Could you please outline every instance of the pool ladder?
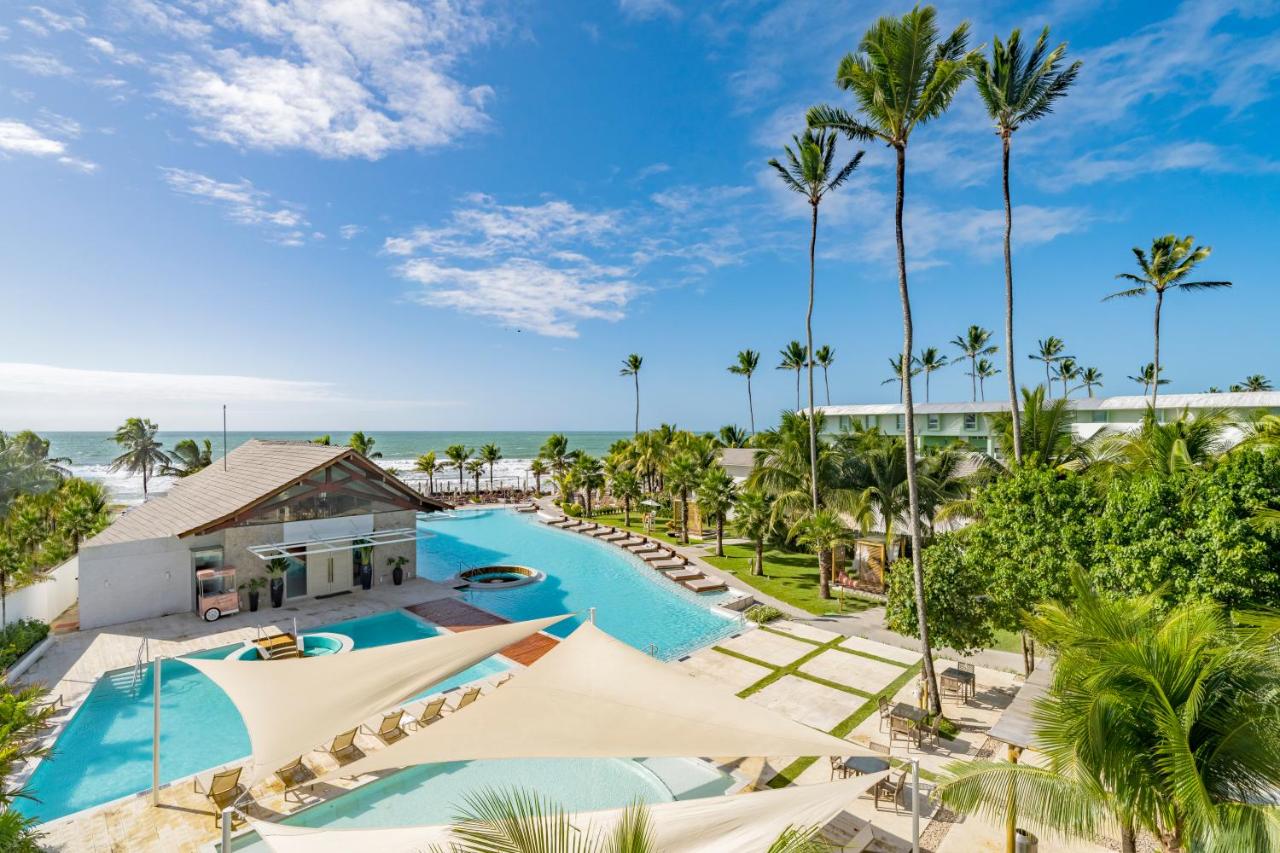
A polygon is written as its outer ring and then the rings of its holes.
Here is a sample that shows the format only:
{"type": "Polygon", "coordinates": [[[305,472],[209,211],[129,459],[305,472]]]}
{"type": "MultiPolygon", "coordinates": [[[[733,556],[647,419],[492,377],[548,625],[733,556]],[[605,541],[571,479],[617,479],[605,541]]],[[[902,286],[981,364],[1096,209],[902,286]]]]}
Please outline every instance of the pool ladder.
{"type": "Polygon", "coordinates": [[[144,637],[140,643],[132,673],[130,686],[130,690],[136,695],[137,689],[142,676],[144,666],[150,661],[149,644],[149,639],[144,637]]]}

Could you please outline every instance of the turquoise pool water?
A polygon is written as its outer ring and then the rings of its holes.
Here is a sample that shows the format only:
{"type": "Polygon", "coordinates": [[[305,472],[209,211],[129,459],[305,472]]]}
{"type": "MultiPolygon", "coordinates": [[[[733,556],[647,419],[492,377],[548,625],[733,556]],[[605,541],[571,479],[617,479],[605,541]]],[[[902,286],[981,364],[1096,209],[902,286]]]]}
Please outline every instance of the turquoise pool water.
{"type": "MultiPolygon", "coordinates": [[[[286,825],[338,829],[446,824],[452,821],[468,795],[488,788],[533,790],[569,811],[582,812],[624,806],[637,802],[652,804],[727,793],[734,779],[701,762],[679,759],[638,761],[619,759],[523,759],[502,761],[456,762],[416,766],[376,781],[340,797],[305,810],[285,820],[286,825]]],[[[269,853],[269,848],[252,832],[232,842],[231,849],[239,853],[269,853]]]]}
{"type": "MultiPolygon", "coordinates": [[[[100,678],[56,742],[54,755],[38,766],[28,785],[41,802],[18,801],[17,809],[44,822],[144,790],[151,785],[153,668],[148,666],[135,690],[131,669],[109,673],[100,678]]],[[[161,674],[161,780],[166,783],[245,756],[250,752],[248,737],[238,712],[222,690],[192,667],[177,659],[163,662],[161,674]]],[[[346,634],[358,649],[436,636],[437,629],[400,611],[393,611],[306,630],[346,634]]],[[[437,693],[507,669],[501,661],[490,659],[433,687],[426,693],[437,693]]],[[[227,646],[186,656],[221,659],[234,647],[227,646]]]]}
{"type": "Polygon", "coordinates": [[[714,611],[710,606],[728,597],[726,593],[697,595],[661,576],[637,558],[612,545],[585,536],[549,528],[534,517],[505,510],[459,512],[448,517],[422,516],[418,527],[434,534],[418,543],[419,573],[445,583],[462,569],[491,565],[514,564],[535,568],[547,574],[542,581],[510,589],[474,589],[465,593],[468,602],[516,621],[572,612],[584,614],[548,628],[551,633],[566,637],[580,623],[589,607],[597,608],[597,624],[608,633],[641,650],[654,651],[662,659],[674,659],[736,631],[739,627],[738,620],[714,611]]]}

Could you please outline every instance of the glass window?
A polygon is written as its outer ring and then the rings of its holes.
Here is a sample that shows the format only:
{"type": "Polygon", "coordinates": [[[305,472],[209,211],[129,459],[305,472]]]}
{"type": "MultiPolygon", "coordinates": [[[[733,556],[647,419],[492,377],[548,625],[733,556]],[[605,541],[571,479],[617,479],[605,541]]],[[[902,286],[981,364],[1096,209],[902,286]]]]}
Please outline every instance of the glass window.
{"type": "Polygon", "coordinates": [[[1097,423],[1106,423],[1108,420],[1108,413],[1104,410],[1096,410],[1092,412],[1092,422],[1097,423]]]}
{"type": "Polygon", "coordinates": [[[977,429],[977,413],[966,413],[964,416],[964,429],[972,431],[977,429]]]}
{"type": "Polygon", "coordinates": [[[900,414],[896,416],[895,421],[895,426],[896,430],[901,431],[904,429],[904,416],[900,414]]]}
{"type": "Polygon", "coordinates": [[[218,569],[223,567],[223,550],[221,546],[196,549],[191,550],[193,570],[198,571],[206,569],[218,569]]]}
{"type": "Polygon", "coordinates": [[[927,429],[933,431],[940,429],[940,416],[935,414],[929,414],[927,417],[927,429]]]}

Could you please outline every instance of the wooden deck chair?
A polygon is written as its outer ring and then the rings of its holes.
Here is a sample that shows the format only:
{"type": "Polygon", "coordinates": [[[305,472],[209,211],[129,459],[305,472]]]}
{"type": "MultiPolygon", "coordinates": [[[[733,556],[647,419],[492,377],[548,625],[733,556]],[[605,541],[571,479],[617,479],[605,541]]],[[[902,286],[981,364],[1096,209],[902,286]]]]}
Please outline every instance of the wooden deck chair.
{"type": "Polygon", "coordinates": [[[479,687],[473,687],[466,690],[453,710],[454,712],[458,711],[472,703],[478,698],[481,692],[479,687]]]}
{"type": "Polygon", "coordinates": [[[417,717],[410,721],[409,725],[419,729],[424,727],[441,718],[441,712],[445,704],[446,700],[444,696],[440,696],[426,703],[421,712],[417,717]]]}
{"type": "Polygon", "coordinates": [[[207,788],[202,788],[199,776],[193,779],[193,792],[202,794],[215,805],[214,819],[216,829],[219,826],[223,809],[232,805],[245,790],[239,781],[242,773],[243,767],[237,767],[227,770],[215,771],[210,779],[207,788]]]}
{"type": "Polygon", "coordinates": [[[397,710],[385,714],[378,729],[373,733],[385,743],[390,744],[404,737],[406,733],[400,724],[404,714],[404,710],[397,710]]]}
{"type": "Polygon", "coordinates": [[[345,756],[359,750],[354,741],[358,731],[358,727],[336,736],[333,741],[328,750],[331,756],[340,761],[345,756]]]}

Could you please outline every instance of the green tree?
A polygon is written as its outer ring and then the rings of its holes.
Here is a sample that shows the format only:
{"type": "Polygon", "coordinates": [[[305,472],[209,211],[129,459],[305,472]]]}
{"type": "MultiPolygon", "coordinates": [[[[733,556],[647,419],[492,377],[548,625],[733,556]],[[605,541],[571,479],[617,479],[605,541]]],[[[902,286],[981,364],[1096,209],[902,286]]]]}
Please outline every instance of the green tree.
{"type": "Polygon", "coordinates": [[[726,517],[734,507],[737,496],[737,487],[732,477],[719,464],[713,464],[707,468],[697,488],[697,500],[702,517],[709,520],[714,519],[716,527],[716,557],[724,557],[723,540],[726,517]]]}
{"type": "Polygon", "coordinates": [[[732,374],[746,377],[748,397],[751,434],[755,435],[754,412],[751,384],[751,378],[758,366],[759,360],[759,352],[749,349],[738,352],[736,363],[731,365],[726,369],[732,374]]]}
{"type": "Polygon", "coordinates": [[[1101,387],[1103,383],[1103,375],[1102,371],[1095,367],[1083,368],[1079,378],[1080,378],[1089,398],[1094,396],[1093,391],[1094,387],[1101,387]]]}
{"type": "Polygon", "coordinates": [[[445,450],[445,456],[449,462],[449,466],[456,468],[458,473],[459,497],[463,496],[464,488],[464,476],[467,460],[471,457],[472,449],[460,444],[449,445],[445,450]]]}
{"type": "Polygon", "coordinates": [[[70,460],[63,458],[57,458],[49,456],[50,442],[28,429],[11,435],[0,430],[0,518],[6,512],[11,501],[20,494],[31,494],[49,491],[57,487],[70,474],[64,466],[70,460]]]}
{"type": "MultiPolygon", "coordinates": [[[[1144,390],[1144,395],[1151,390],[1154,385],[1167,385],[1171,381],[1163,377],[1163,367],[1160,368],[1160,377],[1157,382],[1154,378],[1156,375],[1156,369],[1154,363],[1149,362],[1140,369],[1136,375],[1129,375],[1127,378],[1143,386],[1144,390]]],[[[1152,405],[1154,408],[1154,399],[1152,405]]]]}
{"type": "Polygon", "coordinates": [[[740,492],[736,503],[734,523],[737,533],[752,544],[754,556],[751,573],[756,576],[764,576],[764,546],[773,529],[773,515],[770,499],[766,493],[757,489],[748,488],[740,492]]]}
{"type": "Polygon", "coordinates": [[[632,352],[624,361],[619,375],[624,377],[629,376],[633,378],[635,389],[635,413],[634,434],[640,433],[638,428],[640,405],[639,376],[644,359],[639,355],[632,352]]]}
{"type": "MultiPolygon", "coordinates": [[[[1053,468],[1080,467],[1088,460],[1089,445],[1077,439],[1072,428],[1073,413],[1065,399],[1047,401],[1044,386],[1037,386],[1034,390],[1022,389],[1023,402],[1022,406],[1023,424],[1021,450],[1023,464],[1047,466],[1053,468]]],[[[999,455],[1003,460],[1016,459],[1011,413],[997,412],[990,416],[991,428],[999,455]]]]}
{"type": "Polygon", "coordinates": [[[382,457],[381,452],[372,450],[377,442],[372,435],[367,435],[361,431],[356,431],[349,437],[348,446],[360,454],[370,459],[377,459],[382,457]]]}
{"type": "Polygon", "coordinates": [[[159,474],[169,476],[186,477],[212,465],[212,445],[210,439],[204,439],[200,445],[194,439],[179,440],[168,454],[169,459],[160,468],[159,474]]]}
{"type": "Polygon", "coordinates": [[[836,548],[852,541],[853,534],[835,512],[824,509],[810,514],[800,521],[793,530],[797,542],[811,550],[818,557],[819,573],[820,597],[824,599],[832,599],[830,586],[834,561],[834,552],[836,548]]]}
{"type": "Polygon", "coordinates": [[[1245,378],[1245,380],[1236,387],[1241,391],[1246,392],[1261,392],[1273,390],[1273,386],[1270,380],[1265,376],[1261,374],[1254,374],[1245,378]]]}
{"type": "Polygon", "coordinates": [[[332,442],[331,434],[325,434],[312,439],[309,443],[323,446],[330,446],[332,442]]]}
{"type": "Polygon", "coordinates": [[[572,469],[572,476],[574,484],[584,492],[584,503],[587,517],[593,517],[593,493],[603,487],[605,483],[605,477],[600,459],[583,453],[577,460],[572,469]]]}
{"type": "Polygon", "coordinates": [[[922,350],[917,362],[925,375],[926,403],[930,401],[930,377],[932,373],[945,367],[950,363],[948,357],[943,355],[934,347],[929,347],[922,350]]]}
{"type": "Polygon", "coordinates": [[[486,464],[483,459],[477,458],[468,460],[465,464],[466,472],[474,478],[474,485],[473,494],[478,495],[480,491],[480,478],[484,473],[486,468],[486,464]]]}
{"type": "Polygon", "coordinates": [[[689,494],[697,488],[701,478],[701,471],[694,456],[685,450],[675,456],[667,465],[664,476],[666,488],[679,499],[681,507],[681,543],[687,545],[689,541],[688,518],[688,506],[689,494]]]}
{"type": "Polygon", "coordinates": [[[624,525],[631,526],[630,514],[633,502],[639,501],[643,495],[640,481],[634,472],[627,470],[618,470],[612,475],[610,486],[611,492],[615,498],[622,500],[624,513],[624,525]]]}
{"type": "MultiPolygon", "coordinates": [[[[1154,294],[1155,302],[1153,329],[1154,352],[1152,376],[1160,377],[1160,326],[1162,302],[1166,293],[1174,290],[1193,291],[1230,287],[1231,281],[1188,281],[1187,279],[1198,265],[1209,257],[1212,247],[1194,246],[1194,238],[1190,235],[1179,239],[1174,233],[1152,239],[1149,256],[1140,246],[1132,248],[1140,273],[1118,273],[1116,278],[1130,282],[1134,286],[1109,295],[1105,299],[1136,297],[1154,294]]],[[[1151,406],[1156,407],[1159,382],[1150,385],[1152,395],[1151,406]]]]}
{"type": "Polygon", "coordinates": [[[168,463],[168,458],[162,449],[162,443],[156,440],[157,426],[148,419],[130,417],[115,432],[114,439],[123,452],[112,460],[110,471],[124,470],[131,474],[141,474],[145,502],[148,495],[148,484],[153,472],[168,463]]]}
{"type": "Polygon", "coordinates": [[[829,407],[831,404],[828,373],[830,367],[834,362],[835,356],[834,349],[827,345],[823,345],[815,350],[814,357],[814,362],[822,368],[826,403],[829,407]]]}
{"type": "Polygon", "coordinates": [[[999,349],[994,345],[990,344],[991,332],[977,325],[970,325],[965,334],[956,336],[950,343],[960,349],[964,357],[968,358],[970,362],[970,371],[966,374],[971,377],[972,400],[976,402],[978,398],[977,379],[979,375],[978,366],[978,359],[983,356],[994,354],[999,349]]]}
{"type": "Polygon", "coordinates": [[[780,361],[776,369],[794,371],[796,379],[796,411],[800,411],[800,385],[801,371],[808,362],[807,351],[802,343],[793,340],[784,349],[780,350],[780,361]]]}
{"type": "Polygon", "coordinates": [[[1045,386],[1047,397],[1052,400],[1052,377],[1051,370],[1058,362],[1065,358],[1074,358],[1074,356],[1064,354],[1065,344],[1061,339],[1054,336],[1050,336],[1037,342],[1037,352],[1028,356],[1032,360],[1042,361],[1045,368],[1045,386]]]}
{"type": "Polygon", "coordinates": [[[501,448],[493,443],[488,443],[479,448],[479,458],[484,461],[488,468],[489,491],[493,491],[493,483],[494,469],[497,462],[503,459],[501,448]]]}
{"type": "Polygon", "coordinates": [[[1014,29],[1006,43],[994,37],[990,59],[978,53],[972,57],[975,80],[979,95],[1002,141],[1002,185],[1005,216],[1003,243],[1005,270],[1005,322],[1006,366],[1015,454],[1021,446],[1021,424],[1014,359],[1012,241],[1013,217],[1010,188],[1010,155],[1013,132],[1049,114],[1055,102],[1064,97],[1076,78],[1082,63],[1077,61],[1064,69],[1062,65],[1067,46],[1064,42],[1050,51],[1047,46],[1049,28],[1045,27],[1028,54],[1023,45],[1020,30],[1014,29]]]}
{"type": "Polygon", "coordinates": [[[1231,427],[1230,418],[1224,410],[1208,410],[1193,415],[1186,410],[1176,419],[1167,423],[1159,423],[1153,410],[1148,408],[1144,414],[1141,426],[1137,431],[1108,437],[1103,443],[1101,453],[1109,465],[1108,473],[1142,474],[1153,473],[1167,476],[1175,472],[1212,463],[1227,446],[1227,430],[1231,427]]]}
{"type": "Polygon", "coordinates": [[[567,437],[560,433],[551,433],[545,440],[539,451],[539,456],[547,462],[554,474],[562,474],[570,464],[568,458],[570,451],[567,437]]]}
{"type": "Polygon", "coordinates": [[[999,369],[995,367],[993,362],[985,358],[978,360],[975,366],[975,373],[966,375],[975,375],[978,383],[978,389],[981,400],[985,401],[985,378],[991,378],[1000,373],[999,369]]]}
{"type": "MultiPolygon", "coordinates": [[[[987,596],[989,584],[984,570],[973,560],[968,558],[956,534],[949,533],[938,536],[926,549],[923,558],[925,573],[925,594],[933,641],[967,654],[990,647],[994,641],[991,607],[987,596]]],[[[908,561],[900,560],[887,574],[885,625],[891,630],[914,637],[918,629],[913,583],[908,561]]]]}
{"type": "Polygon", "coordinates": [[[541,479],[548,473],[549,469],[543,459],[539,457],[535,457],[530,463],[529,468],[529,472],[535,479],[535,491],[541,495],[541,479]]]}
{"type": "Polygon", "coordinates": [[[1067,399],[1072,388],[1071,383],[1081,378],[1082,372],[1075,359],[1068,357],[1059,360],[1055,366],[1054,373],[1057,379],[1062,382],[1063,390],[1063,399],[1067,399]]]}
{"type": "Polygon", "coordinates": [[[905,400],[905,387],[904,382],[918,375],[921,371],[916,357],[912,356],[910,360],[911,369],[908,377],[904,381],[903,358],[900,354],[889,358],[888,362],[891,369],[891,375],[880,383],[884,386],[895,382],[899,384],[900,392],[900,403],[905,400]]]}
{"type": "Polygon", "coordinates": [[[110,522],[109,493],[101,483],[72,478],[65,481],[58,491],[55,526],[67,540],[73,553],[77,553],[81,542],[106,528],[110,522]]]}
{"type": "Polygon", "coordinates": [[[419,455],[415,461],[414,467],[415,471],[425,473],[428,477],[429,484],[428,489],[428,494],[434,494],[434,477],[437,470],[437,455],[433,450],[424,454],[419,455]]]}
{"type": "Polygon", "coordinates": [[[719,431],[717,435],[717,440],[720,445],[727,448],[742,448],[747,446],[748,442],[748,436],[740,428],[735,425],[724,425],[719,431]]]}

